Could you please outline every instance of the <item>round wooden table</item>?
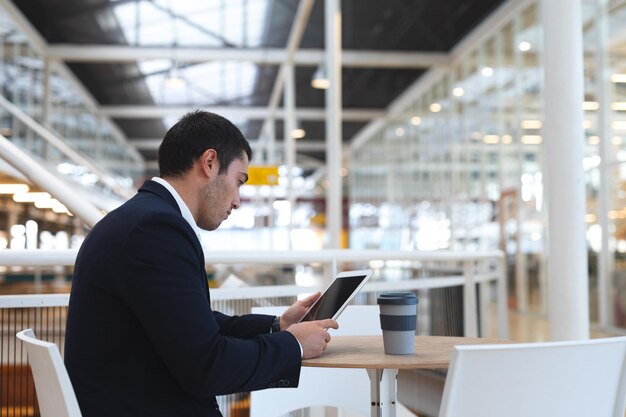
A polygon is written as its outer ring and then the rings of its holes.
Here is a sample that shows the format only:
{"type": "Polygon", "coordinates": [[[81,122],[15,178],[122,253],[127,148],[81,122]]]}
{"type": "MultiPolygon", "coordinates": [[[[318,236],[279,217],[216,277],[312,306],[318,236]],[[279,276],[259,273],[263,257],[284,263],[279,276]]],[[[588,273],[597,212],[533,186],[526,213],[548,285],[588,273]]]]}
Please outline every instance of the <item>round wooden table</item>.
{"type": "Polygon", "coordinates": [[[425,369],[448,368],[454,346],[465,344],[499,344],[507,342],[493,339],[458,337],[426,336],[415,336],[414,345],[414,353],[410,355],[388,355],[384,353],[383,340],[382,336],[334,336],[325,352],[320,358],[303,360],[301,365],[311,367],[352,368],[366,369],[370,380],[371,398],[371,417],[395,417],[396,389],[396,376],[399,369],[413,369],[420,368],[425,369]]]}

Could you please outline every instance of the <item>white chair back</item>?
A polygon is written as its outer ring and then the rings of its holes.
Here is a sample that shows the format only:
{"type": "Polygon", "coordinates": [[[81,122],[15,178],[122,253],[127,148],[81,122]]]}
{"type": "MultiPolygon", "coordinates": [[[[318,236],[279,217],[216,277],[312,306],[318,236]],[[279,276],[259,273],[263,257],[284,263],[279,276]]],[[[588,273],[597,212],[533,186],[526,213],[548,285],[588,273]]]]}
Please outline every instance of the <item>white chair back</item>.
{"type": "Polygon", "coordinates": [[[611,338],[576,341],[494,345],[456,346],[445,385],[439,417],[479,416],[484,417],[552,417],[556,416],[579,417],[624,417],[626,390],[626,337],[611,338]]]}
{"type": "MultiPolygon", "coordinates": [[[[344,408],[356,412],[360,415],[369,416],[371,412],[370,395],[370,385],[366,372],[361,369],[343,369],[303,367],[301,371],[299,388],[273,389],[251,392],[251,417],[274,417],[303,408],[321,406],[344,408]]],[[[331,336],[357,336],[378,335],[382,334],[379,317],[379,308],[376,304],[372,306],[348,306],[338,318],[339,330],[330,330],[331,336]]],[[[286,307],[261,307],[252,309],[252,313],[278,315],[282,313],[286,307]]]]}
{"type": "Polygon", "coordinates": [[[80,409],[66,369],[57,346],[53,343],[38,340],[32,329],[27,329],[15,334],[25,345],[34,380],[41,417],[81,417],[80,409]]]}

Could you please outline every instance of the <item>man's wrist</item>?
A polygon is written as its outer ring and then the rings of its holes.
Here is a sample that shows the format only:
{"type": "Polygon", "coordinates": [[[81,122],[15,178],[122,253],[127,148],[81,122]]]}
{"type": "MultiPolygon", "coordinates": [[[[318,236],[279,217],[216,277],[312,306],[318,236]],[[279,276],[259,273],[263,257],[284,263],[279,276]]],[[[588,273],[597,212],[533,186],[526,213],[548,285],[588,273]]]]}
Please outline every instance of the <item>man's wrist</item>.
{"type": "Polygon", "coordinates": [[[280,322],[280,316],[275,316],[270,329],[270,333],[274,333],[279,332],[281,331],[280,322]]]}

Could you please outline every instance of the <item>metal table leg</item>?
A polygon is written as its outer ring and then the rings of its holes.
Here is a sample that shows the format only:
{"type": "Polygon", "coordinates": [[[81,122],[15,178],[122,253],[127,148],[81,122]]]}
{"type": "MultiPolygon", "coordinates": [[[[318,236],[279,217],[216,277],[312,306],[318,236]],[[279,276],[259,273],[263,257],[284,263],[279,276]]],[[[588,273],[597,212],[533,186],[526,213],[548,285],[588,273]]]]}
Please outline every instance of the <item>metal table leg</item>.
{"type": "Polygon", "coordinates": [[[396,381],[398,369],[366,369],[370,381],[371,417],[396,417],[396,381]]]}

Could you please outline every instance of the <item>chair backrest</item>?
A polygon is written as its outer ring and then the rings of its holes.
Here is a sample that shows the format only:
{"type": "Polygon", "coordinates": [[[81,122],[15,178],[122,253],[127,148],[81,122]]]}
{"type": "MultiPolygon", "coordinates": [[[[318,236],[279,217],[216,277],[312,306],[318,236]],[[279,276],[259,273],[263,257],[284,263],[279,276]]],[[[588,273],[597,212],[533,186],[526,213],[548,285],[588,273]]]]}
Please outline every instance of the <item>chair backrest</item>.
{"type": "Polygon", "coordinates": [[[626,337],[574,341],[494,345],[455,346],[445,386],[439,417],[479,416],[484,417],[506,416],[511,417],[550,417],[557,416],[580,417],[624,417],[626,393],[626,337]]]}
{"type": "Polygon", "coordinates": [[[66,369],[57,346],[53,343],[42,341],[37,339],[32,329],[27,329],[15,334],[25,345],[28,355],[28,359],[32,370],[40,411],[42,417],[81,417],[80,409],[66,369]]]}
{"type": "MultiPolygon", "coordinates": [[[[370,392],[369,381],[365,372],[361,369],[343,369],[302,367],[300,377],[300,383],[298,388],[264,390],[251,392],[251,417],[273,417],[286,414],[291,411],[309,407],[323,406],[343,408],[356,412],[364,416],[369,416],[371,411],[371,404],[363,398],[369,398],[370,392]]],[[[342,313],[338,319],[339,329],[331,331],[331,335],[354,336],[381,335],[382,331],[380,325],[378,306],[356,306],[350,305],[342,313]]],[[[286,307],[254,307],[252,313],[278,315],[282,313],[286,307]]]]}

